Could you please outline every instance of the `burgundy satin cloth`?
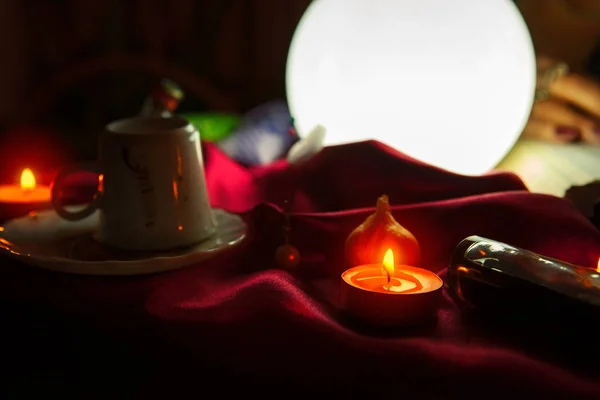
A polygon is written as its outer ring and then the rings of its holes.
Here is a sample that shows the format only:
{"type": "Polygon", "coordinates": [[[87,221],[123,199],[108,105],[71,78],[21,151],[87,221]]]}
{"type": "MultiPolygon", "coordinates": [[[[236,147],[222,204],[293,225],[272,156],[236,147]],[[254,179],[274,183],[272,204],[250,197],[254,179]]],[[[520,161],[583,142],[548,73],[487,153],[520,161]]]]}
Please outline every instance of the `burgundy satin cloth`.
{"type": "MultiPolygon", "coordinates": [[[[600,352],[593,341],[595,321],[590,321],[589,329],[576,333],[586,344],[561,340],[576,327],[564,327],[565,331],[533,332],[513,324],[501,334],[493,329],[470,327],[455,304],[446,293],[436,326],[417,330],[386,332],[359,326],[348,320],[338,304],[339,275],[346,267],[342,259],[344,241],[348,233],[371,213],[379,195],[388,193],[395,218],[416,235],[424,252],[424,266],[443,276],[452,252],[460,240],[474,233],[573,263],[593,268],[600,254],[600,233],[565,199],[529,193],[521,181],[512,174],[496,173],[480,177],[457,176],[415,161],[381,144],[373,141],[327,148],[304,165],[289,166],[283,161],[264,168],[247,169],[239,166],[210,144],[203,145],[207,179],[212,205],[243,214],[250,227],[248,239],[236,249],[198,265],[176,271],[145,277],[81,277],[46,272],[4,261],[2,290],[22,300],[41,302],[68,315],[91,319],[118,330],[142,321],[172,343],[190,359],[213,360],[239,376],[266,377],[274,382],[293,382],[304,389],[346,388],[348,393],[366,393],[403,398],[525,398],[600,398],[600,374],[594,365],[600,352]],[[291,199],[293,208],[291,241],[301,251],[301,267],[291,272],[274,268],[273,253],[282,240],[280,208],[284,199],[291,199]]],[[[156,379],[146,382],[151,389],[156,379]]]]}

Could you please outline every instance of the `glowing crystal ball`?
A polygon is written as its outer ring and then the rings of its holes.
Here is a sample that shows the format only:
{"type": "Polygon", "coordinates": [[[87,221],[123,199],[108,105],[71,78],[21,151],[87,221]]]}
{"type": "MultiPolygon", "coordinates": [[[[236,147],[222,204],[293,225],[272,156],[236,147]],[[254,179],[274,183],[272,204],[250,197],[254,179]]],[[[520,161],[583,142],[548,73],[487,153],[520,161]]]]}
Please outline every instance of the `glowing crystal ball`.
{"type": "Polygon", "coordinates": [[[297,28],[290,47],[286,73],[288,102],[299,133],[304,135],[319,123],[326,128],[325,146],[372,139],[376,139],[416,159],[460,174],[477,175],[492,169],[513,146],[526,123],[532,107],[536,80],[535,57],[532,41],[525,23],[515,5],[509,0],[315,0],[307,9],[297,28]]]}

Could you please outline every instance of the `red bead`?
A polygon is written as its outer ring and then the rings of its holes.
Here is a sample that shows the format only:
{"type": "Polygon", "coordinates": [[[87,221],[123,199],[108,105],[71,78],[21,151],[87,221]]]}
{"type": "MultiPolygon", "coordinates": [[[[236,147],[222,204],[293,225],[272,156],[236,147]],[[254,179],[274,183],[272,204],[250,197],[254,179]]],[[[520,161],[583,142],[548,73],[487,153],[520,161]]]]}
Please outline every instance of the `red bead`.
{"type": "Polygon", "coordinates": [[[300,261],[300,255],[298,250],[293,246],[289,244],[285,244],[278,247],[275,253],[275,261],[278,267],[285,269],[293,269],[297,267],[300,261]]]}

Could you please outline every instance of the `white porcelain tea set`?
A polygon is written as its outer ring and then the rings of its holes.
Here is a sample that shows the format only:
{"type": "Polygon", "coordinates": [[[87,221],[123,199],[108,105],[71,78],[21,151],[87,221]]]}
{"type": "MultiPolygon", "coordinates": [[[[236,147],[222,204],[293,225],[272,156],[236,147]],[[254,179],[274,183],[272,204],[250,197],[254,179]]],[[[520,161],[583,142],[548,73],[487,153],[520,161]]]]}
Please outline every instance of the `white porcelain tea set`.
{"type": "Polygon", "coordinates": [[[246,235],[246,226],[241,217],[219,209],[211,208],[206,187],[199,131],[184,118],[134,117],[109,123],[100,138],[98,161],[68,168],[58,173],[52,188],[52,208],[9,221],[0,228],[0,249],[4,254],[34,266],[69,273],[95,275],[133,275],[160,272],[193,265],[240,243],[246,235]],[[81,170],[97,173],[99,177],[98,191],[90,204],[71,206],[63,204],[61,193],[69,176],[81,170]]]}

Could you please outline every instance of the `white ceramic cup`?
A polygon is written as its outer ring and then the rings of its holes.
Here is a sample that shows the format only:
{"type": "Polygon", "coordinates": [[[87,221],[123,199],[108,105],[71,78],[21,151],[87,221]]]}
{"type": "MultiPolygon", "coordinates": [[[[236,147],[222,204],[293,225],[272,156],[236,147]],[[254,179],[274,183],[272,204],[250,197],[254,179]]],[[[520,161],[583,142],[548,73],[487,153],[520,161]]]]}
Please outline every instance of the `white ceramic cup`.
{"type": "Polygon", "coordinates": [[[199,131],[184,118],[136,117],[116,121],[108,124],[99,140],[99,162],[78,165],[61,171],[57,176],[52,186],[52,204],[59,215],[66,220],[77,220],[90,216],[96,209],[100,209],[100,221],[96,237],[103,244],[129,250],[163,250],[188,245],[202,241],[214,233],[216,227],[207,193],[199,131]],[[75,172],[84,170],[99,173],[99,188],[94,200],[82,210],[74,212],[66,209],[60,195],[66,178],[75,172]]]}

